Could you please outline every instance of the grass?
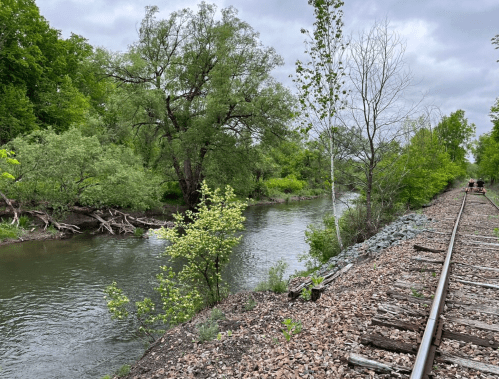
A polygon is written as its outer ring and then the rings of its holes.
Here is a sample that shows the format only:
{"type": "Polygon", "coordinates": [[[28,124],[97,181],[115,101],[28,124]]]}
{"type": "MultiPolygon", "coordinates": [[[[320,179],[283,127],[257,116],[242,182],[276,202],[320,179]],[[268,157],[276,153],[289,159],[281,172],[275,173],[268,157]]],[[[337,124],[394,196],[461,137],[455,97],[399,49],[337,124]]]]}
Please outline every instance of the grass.
{"type": "Polygon", "coordinates": [[[244,305],[244,311],[250,311],[254,309],[256,307],[257,303],[253,297],[251,296],[249,296],[245,304],[244,305]]]}
{"type": "Polygon", "coordinates": [[[137,237],[142,237],[144,235],[145,231],[143,228],[137,227],[134,231],[134,235],[137,237]]]}
{"type": "Polygon", "coordinates": [[[14,225],[11,224],[7,221],[2,221],[0,224],[0,241],[4,241],[10,239],[16,239],[20,236],[21,232],[21,230],[14,225]]]}
{"type": "Polygon", "coordinates": [[[283,279],[284,273],[288,265],[283,259],[277,261],[275,265],[270,268],[267,275],[267,279],[260,283],[256,286],[255,291],[271,291],[277,293],[283,293],[287,291],[287,283],[283,279]]]}
{"type": "Polygon", "coordinates": [[[121,366],[116,373],[117,376],[119,377],[124,376],[129,374],[131,367],[131,366],[126,364],[122,366],[121,366]]]}

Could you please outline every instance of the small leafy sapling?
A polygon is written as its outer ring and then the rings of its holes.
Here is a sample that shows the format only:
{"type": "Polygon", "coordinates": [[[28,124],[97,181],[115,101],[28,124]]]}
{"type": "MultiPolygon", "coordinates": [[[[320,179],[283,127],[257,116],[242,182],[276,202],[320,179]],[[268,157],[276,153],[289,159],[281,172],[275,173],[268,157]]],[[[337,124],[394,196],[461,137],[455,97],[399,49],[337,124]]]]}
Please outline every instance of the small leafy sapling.
{"type": "Polygon", "coordinates": [[[285,330],[282,330],[282,332],[287,341],[290,341],[292,335],[300,333],[302,330],[302,325],[300,320],[296,322],[291,319],[286,319],[282,322],[286,328],[285,330]]]}

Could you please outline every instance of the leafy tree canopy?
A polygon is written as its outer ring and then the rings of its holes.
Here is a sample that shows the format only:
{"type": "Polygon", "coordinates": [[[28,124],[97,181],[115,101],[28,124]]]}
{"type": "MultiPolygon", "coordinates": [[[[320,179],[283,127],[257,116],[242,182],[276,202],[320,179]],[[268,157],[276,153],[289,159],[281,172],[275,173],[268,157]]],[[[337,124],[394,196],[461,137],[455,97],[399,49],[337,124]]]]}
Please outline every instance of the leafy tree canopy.
{"type": "Polygon", "coordinates": [[[50,125],[57,131],[67,130],[71,124],[82,122],[89,105],[87,96],[79,91],[83,79],[79,69],[83,60],[91,54],[92,48],[81,36],[73,35],[65,40],[61,38],[59,31],[50,27],[49,23],[40,15],[38,8],[33,0],[0,0],[0,143],[4,143],[21,134],[35,130],[39,127],[45,128],[50,125]]]}
{"type": "Polygon", "coordinates": [[[467,165],[465,157],[468,149],[470,149],[471,140],[475,133],[476,128],[474,123],[469,124],[467,119],[465,117],[465,112],[462,110],[458,110],[450,114],[450,116],[444,116],[435,129],[436,132],[439,139],[449,154],[451,160],[463,166],[467,165]]]}
{"type": "Polygon", "coordinates": [[[262,46],[255,31],[246,23],[236,17],[237,13],[233,7],[222,9],[220,20],[216,16],[216,7],[202,2],[197,13],[187,9],[172,13],[168,19],[156,20],[157,7],[147,7],[145,17],[139,30],[139,39],[125,54],[112,54],[107,66],[107,74],[128,89],[130,96],[134,98],[133,123],[135,128],[149,130],[148,134],[161,141],[161,156],[167,168],[173,166],[175,178],[179,183],[185,202],[193,208],[198,201],[200,184],[207,175],[206,164],[219,158],[214,152],[222,150],[227,157],[241,143],[266,140],[285,135],[288,128],[287,122],[293,117],[293,99],[289,92],[270,76],[270,71],[283,62],[273,49],[262,46]]]}

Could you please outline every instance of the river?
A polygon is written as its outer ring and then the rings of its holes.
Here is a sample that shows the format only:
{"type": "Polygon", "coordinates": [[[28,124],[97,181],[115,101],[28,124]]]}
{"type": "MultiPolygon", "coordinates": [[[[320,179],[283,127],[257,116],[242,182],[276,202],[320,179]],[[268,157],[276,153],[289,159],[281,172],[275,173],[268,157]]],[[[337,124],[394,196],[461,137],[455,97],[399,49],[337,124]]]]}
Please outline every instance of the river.
{"type": "MultiPolygon", "coordinates": [[[[97,379],[113,372],[122,365],[137,360],[145,350],[146,344],[131,332],[128,323],[112,321],[107,310],[103,289],[114,280],[134,302],[153,293],[154,277],[159,271],[159,266],[168,262],[161,255],[167,242],[153,237],[149,239],[80,235],[67,240],[57,241],[28,242],[0,247],[0,378],[44,379],[69,378],[97,379]]],[[[330,198],[312,200],[267,206],[249,207],[245,212],[246,219],[242,242],[236,249],[225,275],[232,292],[253,289],[270,267],[282,257],[288,264],[286,276],[305,267],[297,258],[309,249],[304,239],[304,232],[308,224],[320,224],[325,211],[332,209],[330,198]]],[[[340,213],[345,207],[343,202],[353,198],[355,194],[347,194],[338,202],[340,213]]]]}

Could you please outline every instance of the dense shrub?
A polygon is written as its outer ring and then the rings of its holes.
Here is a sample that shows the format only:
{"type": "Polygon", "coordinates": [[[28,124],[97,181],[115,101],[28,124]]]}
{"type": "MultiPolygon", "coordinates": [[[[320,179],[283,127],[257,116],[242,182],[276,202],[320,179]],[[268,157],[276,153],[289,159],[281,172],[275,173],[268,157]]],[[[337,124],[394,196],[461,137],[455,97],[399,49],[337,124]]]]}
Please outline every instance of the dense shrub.
{"type": "Polygon", "coordinates": [[[273,178],[266,181],[265,183],[268,189],[273,190],[271,189],[276,189],[280,191],[286,193],[292,193],[297,192],[302,190],[307,182],[298,180],[294,175],[289,175],[284,178],[273,178]]]}

